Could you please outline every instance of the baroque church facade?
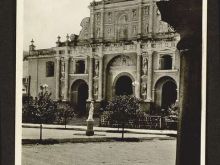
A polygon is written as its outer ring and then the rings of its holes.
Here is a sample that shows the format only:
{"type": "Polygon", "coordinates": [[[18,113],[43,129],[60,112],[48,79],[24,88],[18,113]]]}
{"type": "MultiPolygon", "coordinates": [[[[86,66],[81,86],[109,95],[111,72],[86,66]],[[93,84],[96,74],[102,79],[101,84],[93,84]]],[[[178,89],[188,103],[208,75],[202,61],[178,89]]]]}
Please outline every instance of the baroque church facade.
{"type": "Polygon", "coordinates": [[[143,111],[166,108],[179,100],[179,76],[180,62],[179,53],[176,48],[179,38],[179,34],[175,33],[169,25],[161,20],[161,15],[154,0],[103,0],[97,2],[93,1],[89,6],[90,12],[90,17],[84,18],[81,23],[82,29],[79,35],[73,34],[67,35],[63,42],[59,36],[55,47],[47,49],[36,49],[33,40],[29,47],[28,64],[28,73],[31,77],[30,88],[30,95],[36,97],[40,91],[40,87],[43,83],[48,85],[48,89],[52,94],[52,99],[57,101],[59,100],[71,102],[72,106],[80,111],[85,112],[90,102],[94,100],[95,111],[98,111],[103,101],[107,101],[118,95],[133,95],[141,100],[141,107],[143,111]]]}

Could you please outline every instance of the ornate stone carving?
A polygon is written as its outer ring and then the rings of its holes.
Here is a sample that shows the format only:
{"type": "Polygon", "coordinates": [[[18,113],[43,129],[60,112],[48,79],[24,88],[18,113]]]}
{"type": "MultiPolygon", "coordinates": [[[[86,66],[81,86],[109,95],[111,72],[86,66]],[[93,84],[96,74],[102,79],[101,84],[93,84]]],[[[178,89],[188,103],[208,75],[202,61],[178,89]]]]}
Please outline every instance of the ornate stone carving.
{"type": "Polygon", "coordinates": [[[143,74],[146,75],[147,75],[148,66],[148,62],[146,57],[143,57],[143,63],[142,61],[143,65],[142,63],[143,67],[143,74]]]}
{"type": "Polygon", "coordinates": [[[61,60],[61,79],[62,81],[65,77],[65,59],[63,57],[61,60]]]}
{"type": "Polygon", "coordinates": [[[158,28],[158,32],[161,33],[168,32],[169,28],[168,30],[168,24],[166,22],[160,21],[159,24],[158,28]]]}
{"type": "Polygon", "coordinates": [[[144,16],[148,16],[149,14],[149,10],[150,6],[145,6],[143,9],[143,14],[144,16]]]}
{"type": "Polygon", "coordinates": [[[95,76],[99,76],[99,61],[97,60],[95,60],[95,76]]]}
{"type": "Polygon", "coordinates": [[[80,32],[79,37],[79,39],[84,40],[85,39],[89,39],[90,35],[89,37],[90,31],[90,19],[91,18],[87,17],[83,19],[80,25],[81,25],[82,29],[80,32]]]}
{"type": "Polygon", "coordinates": [[[144,100],[145,98],[146,100],[147,90],[147,85],[144,81],[141,86],[141,94],[144,100]]]}
{"type": "Polygon", "coordinates": [[[112,66],[126,66],[124,65],[129,66],[130,66],[134,65],[133,61],[127,56],[123,55],[121,56],[120,56],[114,59],[112,63],[112,66]]]}
{"type": "Polygon", "coordinates": [[[101,19],[101,12],[100,14],[99,12],[95,14],[95,23],[96,25],[100,25],[101,19]]]}
{"type": "Polygon", "coordinates": [[[94,83],[94,95],[97,96],[98,96],[98,82],[96,80],[94,83]]]}
{"type": "Polygon", "coordinates": [[[108,23],[111,23],[112,21],[112,13],[110,12],[109,11],[107,17],[108,23]]]}
{"type": "Polygon", "coordinates": [[[96,37],[100,37],[100,27],[97,27],[96,30],[96,37]]]}

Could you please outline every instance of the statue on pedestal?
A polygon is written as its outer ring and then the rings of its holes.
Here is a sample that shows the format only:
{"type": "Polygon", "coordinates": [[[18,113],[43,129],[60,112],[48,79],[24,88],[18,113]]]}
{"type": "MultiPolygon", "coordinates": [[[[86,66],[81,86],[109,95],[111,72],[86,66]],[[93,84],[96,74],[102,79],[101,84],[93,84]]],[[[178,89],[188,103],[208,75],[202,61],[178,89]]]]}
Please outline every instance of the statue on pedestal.
{"type": "Polygon", "coordinates": [[[94,105],[94,101],[91,101],[90,105],[89,114],[87,121],[93,121],[94,105]]]}
{"type": "Polygon", "coordinates": [[[93,117],[94,109],[94,103],[95,102],[91,101],[90,106],[89,115],[87,121],[87,126],[86,135],[89,136],[93,136],[94,134],[93,125],[94,127],[94,121],[93,117]]]}

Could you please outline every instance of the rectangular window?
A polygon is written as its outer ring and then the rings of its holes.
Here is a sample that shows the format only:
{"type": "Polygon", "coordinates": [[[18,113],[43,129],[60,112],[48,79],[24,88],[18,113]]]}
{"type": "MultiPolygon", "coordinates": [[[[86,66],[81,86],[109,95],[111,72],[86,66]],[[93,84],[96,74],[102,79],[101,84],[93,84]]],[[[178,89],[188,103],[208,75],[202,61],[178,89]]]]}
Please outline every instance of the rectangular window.
{"type": "Polygon", "coordinates": [[[50,61],[49,61],[47,62],[46,63],[46,77],[53,77],[54,75],[54,62],[50,61]]]}
{"type": "Polygon", "coordinates": [[[76,68],[75,73],[78,74],[84,74],[85,72],[85,61],[83,60],[79,60],[77,61],[76,62],[76,68]]]}

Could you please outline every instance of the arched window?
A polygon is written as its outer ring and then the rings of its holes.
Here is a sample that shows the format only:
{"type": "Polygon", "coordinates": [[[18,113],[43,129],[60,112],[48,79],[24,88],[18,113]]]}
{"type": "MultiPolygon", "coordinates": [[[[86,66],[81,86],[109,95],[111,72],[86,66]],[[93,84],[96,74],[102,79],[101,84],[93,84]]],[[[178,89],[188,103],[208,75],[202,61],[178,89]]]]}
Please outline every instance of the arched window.
{"type": "Polygon", "coordinates": [[[46,77],[53,77],[54,75],[54,62],[50,61],[49,61],[47,62],[46,63],[46,77]]]}
{"type": "Polygon", "coordinates": [[[79,60],[77,61],[76,62],[76,68],[75,73],[77,74],[81,74],[85,73],[85,61],[83,60],[79,60]]]}
{"type": "Polygon", "coordinates": [[[165,55],[161,57],[160,60],[160,69],[163,70],[168,70],[172,69],[172,57],[169,55],[165,55]]]}

